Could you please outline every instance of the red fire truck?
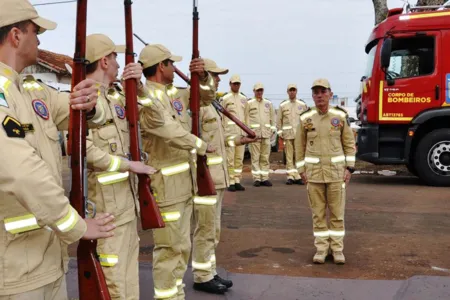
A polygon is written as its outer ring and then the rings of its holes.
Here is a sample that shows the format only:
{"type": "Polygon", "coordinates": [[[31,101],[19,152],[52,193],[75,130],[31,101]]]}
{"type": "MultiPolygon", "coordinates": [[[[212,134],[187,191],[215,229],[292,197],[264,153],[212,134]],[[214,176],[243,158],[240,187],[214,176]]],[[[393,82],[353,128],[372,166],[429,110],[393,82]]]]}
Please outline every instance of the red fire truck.
{"type": "Polygon", "coordinates": [[[368,58],[365,74],[361,79],[361,97],[357,105],[357,115],[361,126],[358,133],[358,146],[357,155],[358,159],[379,165],[396,164],[403,164],[428,185],[439,186],[450,186],[450,10],[445,6],[410,7],[391,9],[386,19],[374,28],[365,47],[368,58]]]}

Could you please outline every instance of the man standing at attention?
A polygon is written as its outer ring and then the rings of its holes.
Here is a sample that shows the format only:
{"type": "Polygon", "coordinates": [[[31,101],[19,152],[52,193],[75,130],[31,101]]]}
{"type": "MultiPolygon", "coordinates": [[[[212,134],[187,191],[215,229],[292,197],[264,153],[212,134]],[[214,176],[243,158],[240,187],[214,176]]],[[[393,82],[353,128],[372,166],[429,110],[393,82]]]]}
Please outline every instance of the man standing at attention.
{"type": "Polygon", "coordinates": [[[317,79],[312,86],[312,95],[316,106],[300,115],[300,122],[297,128],[295,140],[295,149],[296,165],[303,180],[307,187],[307,192],[310,205],[312,211],[313,229],[317,251],[313,258],[314,263],[323,264],[331,249],[335,264],[345,264],[345,258],[343,253],[345,232],[344,223],[346,188],[354,171],[355,159],[355,142],[348,115],[346,111],[338,106],[330,107],[329,102],[333,95],[330,84],[327,79],[317,79]],[[330,213],[329,225],[327,221],[327,209],[330,213]]]}
{"type": "Polygon", "coordinates": [[[280,105],[277,116],[277,125],[278,135],[284,140],[284,149],[286,158],[287,180],[286,185],[299,184],[303,184],[297,169],[295,168],[294,159],[294,144],[295,132],[300,119],[299,115],[308,108],[307,107],[306,103],[301,100],[297,99],[297,88],[295,84],[289,84],[287,88],[289,99],[283,101],[280,105]]]}

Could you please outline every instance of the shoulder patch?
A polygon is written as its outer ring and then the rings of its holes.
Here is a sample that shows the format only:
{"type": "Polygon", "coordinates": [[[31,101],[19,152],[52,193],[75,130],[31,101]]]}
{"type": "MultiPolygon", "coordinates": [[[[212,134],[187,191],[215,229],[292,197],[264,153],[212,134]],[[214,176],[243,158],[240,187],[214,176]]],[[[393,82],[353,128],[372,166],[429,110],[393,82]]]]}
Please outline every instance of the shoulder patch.
{"type": "Polygon", "coordinates": [[[19,121],[14,118],[7,115],[4,119],[2,123],[4,129],[8,137],[15,138],[25,138],[25,131],[22,126],[22,125],[19,121]]]}
{"type": "Polygon", "coordinates": [[[9,106],[6,100],[5,94],[1,91],[0,92],[0,106],[6,107],[8,108],[9,106]]]}

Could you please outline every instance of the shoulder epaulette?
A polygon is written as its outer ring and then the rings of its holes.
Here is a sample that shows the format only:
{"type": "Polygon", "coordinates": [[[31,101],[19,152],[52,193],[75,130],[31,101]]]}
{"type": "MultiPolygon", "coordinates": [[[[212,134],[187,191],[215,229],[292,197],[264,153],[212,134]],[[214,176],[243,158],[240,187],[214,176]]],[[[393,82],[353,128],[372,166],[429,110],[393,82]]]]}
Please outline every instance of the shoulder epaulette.
{"type": "Polygon", "coordinates": [[[45,83],[40,79],[36,79],[35,81],[39,83],[37,84],[43,85],[50,88],[54,90],[59,90],[54,87],[45,83]]]}
{"type": "Polygon", "coordinates": [[[313,110],[309,107],[299,115],[301,116],[310,111],[311,111],[313,110]]]}
{"type": "Polygon", "coordinates": [[[337,105],[336,104],[335,108],[340,110],[347,114],[348,114],[347,110],[344,109],[344,108],[337,105]]]}
{"type": "Polygon", "coordinates": [[[343,118],[347,118],[348,116],[348,114],[346,110],[341,107],[337,106],[333,107],[332,106],[329,110],[330,112],[338,115],[342,117],[343,118]]]}
{"type": "Polygon", "coordinates": [[[248,97],[244,94],[245,93],[240,92],[239,91],[240,94],[246,98],[248,97]]]}

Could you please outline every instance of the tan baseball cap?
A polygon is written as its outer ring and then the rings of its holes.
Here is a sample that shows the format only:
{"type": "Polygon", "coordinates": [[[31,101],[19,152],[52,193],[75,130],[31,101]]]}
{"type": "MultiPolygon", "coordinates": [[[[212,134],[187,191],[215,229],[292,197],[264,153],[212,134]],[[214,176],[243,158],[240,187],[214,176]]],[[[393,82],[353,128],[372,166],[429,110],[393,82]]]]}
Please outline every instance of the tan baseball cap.
{"type": "Polygon", "coordinates": [[[125,45],[115,45],[113,41],[110,38],[103,34],[92,34],[86,37],[86,58],[91,64],[106,56],[114,52],[119,53],[125,53],[125,45]]]}
{"type": "Polygon", "coordinates": [[[321,87],[327,88],[331,88],[330,84],[328,80],[323,78],[318,78],[320,79],[317,79],[313,82],[312,87],[313,88],[318,86],[321,87]]]}
{"type": "Polygon", "coordinates": [[[139,56],[139,60],[143,65],[143,69],[150,67],[159,63],[167,59],[169,59],[174,62],[180,62],[183,58],[180,56],[173,55],[167,48],[160,44],[153,44],[151,45],[147,45],[141,52],[139,56]]]}
{"type": "Polygon", "coordinates": [[[297,90],[297,85],[295,84],[289,84],[287,88],[288,91],[293,88],[297,90]]]}
{"type": "Polygon", "coordinates": [[[216,62],[215,62],[212,60],[211,59],[203,58],[203,60],[205,64],[205,69],[206,71],[214,73],[224,75],[222,74],[226,74],[230,71],[228,69],[224,69],[217,66],[216,62]]]}
{"type": "Polygon", "coordinates": [[[230,83],[241,83],[241,79],[239,75],[237,74],[233,75],[232,76],[230,79],[230,83]]]}
{"type": "Polygon", "coordinates": [[[36,24],[39,28],[40,26],[39,33],[43,33],[47,30],[54,30],[58,25],[54,22],[46,19],[39,16],[36,10],[31,3],[27,0],[1,0],[0,19],[0,28],[20,22],[29,20],[36,24]]]}
{"type": "Polygon", "coordinates": [[[256,83],[253,88],[254,91],[261,89],[264,89],[264,87],[262,83],[256,83]]]}

